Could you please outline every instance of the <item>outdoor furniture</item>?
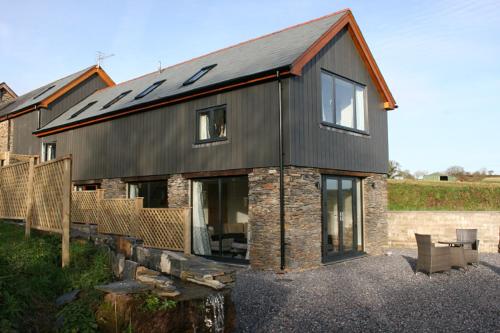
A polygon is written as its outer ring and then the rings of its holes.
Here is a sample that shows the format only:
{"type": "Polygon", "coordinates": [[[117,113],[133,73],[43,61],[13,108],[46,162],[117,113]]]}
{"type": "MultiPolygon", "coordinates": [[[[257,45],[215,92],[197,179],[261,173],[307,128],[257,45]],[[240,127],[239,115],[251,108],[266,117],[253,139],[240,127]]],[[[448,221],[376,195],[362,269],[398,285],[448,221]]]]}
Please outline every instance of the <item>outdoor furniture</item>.
{"type": "Polygon", "coordinates": [[[457,241],[468,242],[463,245],[465,256],[467,263],[476,264],[476,266],[479,262],[479,255],[478,251],[479,245],[479,241],[477,238],[477,229],[456,229],[457,241]]]}
{"type": "Polygon", "coordinates": [[[435,247],[435,245],[431,239],[431,235],[415,234],[415,235],[417,243],[418,251],[418,255],[416,269],[415,274],[419,271],[423,271],[428,273],[430,278],[432,273],[442,271],[449,271],[451,268],[450,247],[435,247]]]}

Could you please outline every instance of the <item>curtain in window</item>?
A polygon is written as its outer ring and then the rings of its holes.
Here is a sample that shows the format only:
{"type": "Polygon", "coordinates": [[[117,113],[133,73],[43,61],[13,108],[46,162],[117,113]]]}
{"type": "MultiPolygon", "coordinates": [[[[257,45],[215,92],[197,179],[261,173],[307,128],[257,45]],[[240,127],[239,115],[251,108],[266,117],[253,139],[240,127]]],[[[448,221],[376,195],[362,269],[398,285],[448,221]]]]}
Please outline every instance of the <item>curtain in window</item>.
{"type": "Polygon", "coordinates": [[[210,242],[206,222],[207,218],[206,217],[204,208],[205,204],[203,196],[203,184],[200,182],[193,182],[193,250],[195,254],[204,255],[211,255],[210,242]]]}
{"type": "Polygon", "coordinates": [[[209,130],[210,132],[209,123],[209,118],[208,113],[203,113],[199,115],[199,139],[201,140],[205,140],[209,138],[209,130]]]}

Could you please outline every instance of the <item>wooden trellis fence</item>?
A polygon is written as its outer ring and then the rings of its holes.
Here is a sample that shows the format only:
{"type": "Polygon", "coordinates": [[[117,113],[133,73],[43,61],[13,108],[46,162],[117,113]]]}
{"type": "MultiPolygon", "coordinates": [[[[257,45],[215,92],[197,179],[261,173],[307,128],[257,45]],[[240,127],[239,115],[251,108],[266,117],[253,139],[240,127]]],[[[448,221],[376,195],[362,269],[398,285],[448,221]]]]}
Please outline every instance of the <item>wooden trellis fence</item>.
{"type": "Polygon", "coordinates": [[[190,252],[191,245],[190,224],[190,209],[186,208],[143,208],[143,198],[127,199],[123,198],[109,199],[104,199],[105,189],[95,191],[80,191],[72,193],[72,222],[90,224],[97,224],[97,229],[99,233],[118,235],[131,236],[142,239],[145,246],[170,250],[190,252]]]}
{"type": "Polygon", "coordinates": [[[11,219],[24,219],[26,223],[26,237],[30,236],[31,228],[58,233],[62,234],[62,266],[69,264],[69,247],[71,191],[71,156],[65,157],[44,163],[36,165],[37,157],[31,156],[28,162],[23,162],[7,165],[0,168],[0,218],[11,219]]]}

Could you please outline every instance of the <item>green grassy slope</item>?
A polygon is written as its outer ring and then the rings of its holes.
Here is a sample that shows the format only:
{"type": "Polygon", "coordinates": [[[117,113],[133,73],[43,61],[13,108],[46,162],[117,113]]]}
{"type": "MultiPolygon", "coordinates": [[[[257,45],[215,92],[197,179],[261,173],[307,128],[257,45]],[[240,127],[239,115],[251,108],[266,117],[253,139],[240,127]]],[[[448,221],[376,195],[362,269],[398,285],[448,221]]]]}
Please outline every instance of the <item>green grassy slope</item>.
{"type": "Polygon", "coordinates": [[[480,182],[441,182],[397,180],[389,180],[388,185],[389,210],[448,210],[471,211],[500,210],[500,184],[480,182]]]}

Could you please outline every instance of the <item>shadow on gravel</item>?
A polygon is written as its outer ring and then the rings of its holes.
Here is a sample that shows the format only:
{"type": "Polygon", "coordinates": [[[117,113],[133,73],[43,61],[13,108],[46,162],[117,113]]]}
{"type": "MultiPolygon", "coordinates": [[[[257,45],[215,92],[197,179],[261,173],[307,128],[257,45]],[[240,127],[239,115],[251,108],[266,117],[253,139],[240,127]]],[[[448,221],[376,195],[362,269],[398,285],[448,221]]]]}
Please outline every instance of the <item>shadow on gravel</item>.
{"type": "Polygon", "coordinates": [[[500,267],[492,265],[484,261],[480,261],[480,264],[486,267],[495,273],[495,274],[500,275],[500,267]]]}
{"type": "Polygon", "coordinates": [[[413,271],[414,272],[416,272],[416,266],[417,260],[414,258],[409,256],[403,255],[401,256],[406,260],[413,271]]]}

